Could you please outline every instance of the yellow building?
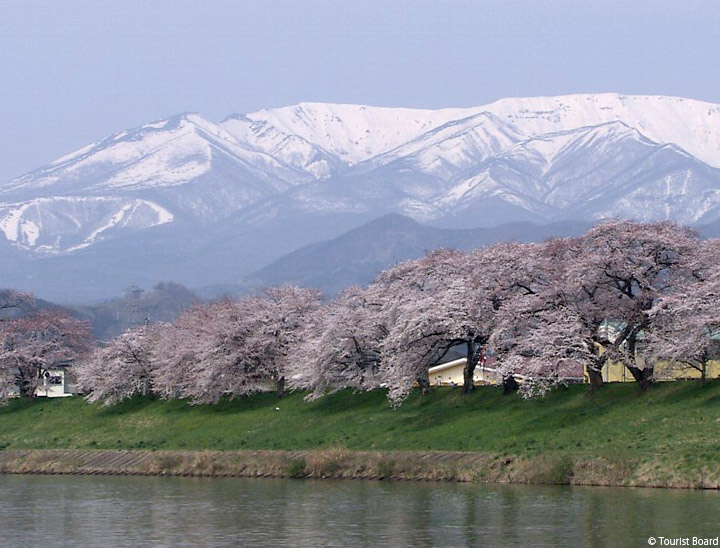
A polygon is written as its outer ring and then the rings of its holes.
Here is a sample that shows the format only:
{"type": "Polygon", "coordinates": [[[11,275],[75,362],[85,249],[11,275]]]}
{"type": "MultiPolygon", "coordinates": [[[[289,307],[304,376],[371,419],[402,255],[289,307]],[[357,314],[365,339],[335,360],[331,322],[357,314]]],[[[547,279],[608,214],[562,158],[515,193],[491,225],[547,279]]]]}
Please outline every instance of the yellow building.
{"type": "MultiPolygon", "coordinates": [[[[463,382],[463,372],[467,358],[461,358],[431,367],[428,371],[430,383],[437,386],[461,386],[463,382]]],[[[655,379],[659,381],[667,381],[689,379],[701,379],[701,372],[689,366],[685,367],[679,362],[672,364],[665,362],[657,365],[654,372],[655,379]]],[[[636,382],[632,375],[622,362],[607,362],[602,371],[602,379],[604,383],[629,382],[636,382]]],[[[494,364],[494,360],[489,360],[490,363],[482,362],[476,367],[474,374],[474,384],[479,385],[500,383],[494,364]]],[[[706,379],[720,378],[720,360],[712,360],[707,364],[706,379]]],[[[589,376],[585,365],[582,382],[589,385],[589,376]]],[[[516,375],[516,379],[521,382],[525,379],[522,375],[516,375]]],[[[574,382],[579,382],[580,378],[570,379],[574,382]]]]}
{"type": "MultiPolygon", "coordinates": [[[[613,382],[634,382],[635,380],[630,372],[622,363],[616,362],[609,362],[602,368],[602,379],[604,383],[613,382]]],[[[588,367],[584,366],[583,382],[587,384],[590,382],[588,372],[588,367]]]]}
{"type": "MultiPolygon", "coordinates": [[[[680,362],[671,363],[663,362],[655,366],[654,377],[656,381],[667,381],[689,379],[701,380],[701,372],[691,366],[685,366],[680,362]]],[[[603,367],[602,374],[603,382],[635,382],[635,379],[625,365],[619,362],[609,362],[603,367]]],[[[706,378],[711,379],[720,378],[720,361],[716,360],[708,361],[706,373],[706,378]]],[[[586,365],[584,373],[584,382],[589,384],[589,378],[586,365]]]]}
{"type": "MultiPolygon", "coordinates": [[[[656,364],[654,372],[654,378],[658,381],[667,381],[689,379],[695,379],[700,380],[702,376],[700,371],[693,367],[686,365],[681,362],[671,362],[666,361],[656,364]]],[[[608,361],[602,369],[602,378],[603,382],[635,382],[633,375],[622,362],[616,362],[608,361]]],[[[706,374],[706,379],[720,378],[720,361],[716,360],[710,360],[707,365],[706,374]]],[[[639,366],[643,366],[643,359],[640,352],[636,352],[636,360],[639,366]]],[[[589,383],[588,369],[586,365],[584,369],[583,382],[589,383]]],[[[605,351],[602,345],[596,343],[596,349],[601,356],[605,351]]]]}

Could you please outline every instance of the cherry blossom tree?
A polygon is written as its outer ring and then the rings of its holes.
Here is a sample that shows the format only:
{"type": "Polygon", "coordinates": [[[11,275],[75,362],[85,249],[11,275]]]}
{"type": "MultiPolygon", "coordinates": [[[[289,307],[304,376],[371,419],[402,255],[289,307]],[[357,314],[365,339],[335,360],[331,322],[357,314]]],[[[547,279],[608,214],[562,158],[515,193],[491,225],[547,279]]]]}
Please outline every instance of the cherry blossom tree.
{"type": "Polygon", "coordinates": [[[379,373],[382,340],[388,333],[379,319],[380,304],[372,300],[371,293],[357,286],[344,290],[337,298],[317,309],[308,319],[294,358],[288,365],[288,374],[291,387],[310,391],[308,399],[314,399],[328,392],[344,388],[359,390],[369,390],[379,387],[381,381],[379,373]]]}
{"type": "MultiPolygon", "coordinates": [[[[651,329],[650,311],[655,300],[685,282],[692,270],[692,256],[698,244],[697,235],[691,230],[669,223],[640,224],[627,221],[611,221],[597,226],[580,238],[553,240],[538,246],[530,267],[537,271],[535,279],[542,281],[515,300],[504,312],[510,316],[505,321],[504,331],[515,344],[498,344],[499,349],[516,349],[521,354],[550,355],[550,339],[557,346],[557,356],[575,356],[584,359],[592,386],[602,386],[601,371],[608,359],[622,360],[644,390],[652,380],[652,363],[636,359],[637,340],[641,333],[651,329]],[[556,323],[577,326],[565,336],[558,337],[565,329],[557,329],[556,323]],[[544,352],[528,349],[528,341],[544,352]],[[616,329],[606,329],[611,323],[616,329]]],[[[526,363],[534,372],[532,377],[537,378],[538,371],[524,355],[524,360],[514,359],[511,363],[526,363]]]]}
{"type": "Polygon", "coordinates": [[[88,350],[91,338],[89,325],[85,322],[77,320],[64,311],[57,309],[46,309],[27,316],[23,316],[4,321],[0,325],[0,400],[15,394],[24,398],[33,399],[44,371],[60,364],[66,365],[78,359],[88,350]]]}
{"type": "MultiPolygon", "coordinates": [[[[493,334],[493,342],[497,342],[501,358],[498,369],[500,376],[505,379],[513,378],[522,380],[519,386],[521,395],[526,398],[543,395],[555,386],[571,381],[579,381],[583,374],[583,366],[593,358],[593,350],[580,334],[582,328],[581,321],[569,308],[560,306],[530,312],[527,308],[516,309],[515,322],[501,323],[493,334]],[[509,346],[505,348],[501,345],[507,345],[510,340],[509,346]]],[[[507,314],[502,317],[508,320],[511,315],[507,314]]]]}
{"type": "Polygon", "coordinates": [[[464,258],[464,253],[448,250],[440,250],[431,253],[425,258],[406,262],[380,274],[369,289],[383,305],[381,311],[387,334],[382,343],[381,370],[383,382],[387,386],[389,399],[396,405],[408,396],[415,382],[419,385],[421,393],[427,393],[430,388],[428,370],[454,343],[450,319],[443,309],[447,304],[440,295],[446,287],[454,282],[459,285],[457,269],[464,258]]]}
{"type": "Polygon", "coordinates": [[[250,331],[245,344],[245,359],[253,363],[265,378],[274,380],[279,398],[284,394],[286,373],[290,369],[292,361],[296,359],[295,350],[301,346],[302,338],[306,332],[305,325],[322,304],[322,295],[318,290],[288,285],[265,289],[263,296],[254,300],[252,308],[248,312],[250,331]]]}
{"type": "Polygon", "coordinates": [[[533,333],[533,341],[541,331],[539,326],[556,316],[550,313],[558,296],[549,290],[553,287],[555,270],[560,263],[557,259],[556,252],[564,247],[556,242],[540,244],[499,243],[474,253],[482,261],[490,266],[483,269],[475,269],[473,273],[483,279],[485,292],[491,300],[494,313],[493,321],[488,330],[488,343],[497,357],[498,373],[506,393],[517,389],[516,375],[526,378],[538,378],[538,363],[527,360],[528,346],[517,343],[523,335],[533,333]]]}
{"type": "Polygon", "coordinates": [[[143,325],[130,328],[104,345],[97,347],[83,360],[78,363],[74,368],[81,391],[88,393],[87,400],[92,401],[103,401],[110,405],[139,394],[144,395],[152,394],[152,384],[154,372],[153,352],[160,326],[143,325]]]}
{"type": "Polygon", "coordinates": [[[541,394],[570,374],[576,367],[578,350],[584,348],[577,340],[578,326],[577,317],[565,307],[565,296],[558,286],[558,273],[563,267],[563,260],[569,241],[557,239],[540,244],[526,244],[522,246],[498,246],[501,253],[496,255],[497,271],[503,277],[495,283],[502,291],[502,301],[498,311],[496,324],[490,338],[492,346],[497,356],[498,372],[507,391],[517,386],[516,379],[522,379],[521,389],[524,396],[541,394]]]}
{"type": "Polygon", "coordinates": [[[279,396],[283,395],[286,372],[300,345],[305,324],[321,303],[319,291],[311,289],[285,286],[267,289],[263,295],[249,296],[238,299],[224,299],[210,304],[197,306],[185,312],[173,323],[163,327],[158,336],[154,354],[156,362],[154,387],[161,396],[171,398],[187,398],[194,403],[214,403],[224,396],[245,396],[260,390],[266,390],[273,381],[279,396]]]}
{"type": "Polygon", "coordinates": [[[250,319],[259,305],[260,298],[254,297],[245,297],[240,299],[225,299],[208,304],[197,306],[185,312],[172,324],[163,325],[159,330],[154,347],[154,388],[161,396],[169,398],[187,398],[193,403],[214,403],[224,396],[232,397],[243,396],[266,389],[266,381],[260,361],[248,354],[248,342],[251,337],[253,325],[250,319]]]}
{"type": "Polygon", "coordinates": [[[696,370],[700,375],[702,385],[706,384],[708,361],[720,357],[720,263],[720,240],[710,240],[699,244],[692,268],[692,277],[671,292],[660,297],[655,303],[649,313],[652,329],[646,334],[644,359],[653,365],[674,371],[696,370]]]}
{"type": "Polygon", "coordinates": [[[650,311],[656,299],[682,285],[691,273],[693,256],[698,245],[698,235],[691,229],[667,222],[655,223],[637,223],[629,221],[610,221],[597,226],[580,239],[580,245],[568,255],[563,285],[570,297],[567,302],[574,307],[582,322],[586,336],[596,346],[602,343],[606,350],[604,355],[598,357],[588,370],[594,385],[601,384],[600,372],[605,359],[621,359],[644,391],[652,381],[653,375],[652,363],[636,359],[638,335],[651,328],[650,311]],[[601,327],[608,319],[621,326],[614,338],[603,337],[601,327]]]}
{"type": "Polygon", "coordinates": [[[409,394],[414,382],[418,383],[422,393],[429,391],[428,369],[446,354],[451,347],[464,345],[467,357],[464,372],[463,394],[474,390],[474,370],[485,351],[501,299],[500,292],[495,284],[500,277],[494,270],[500,264],[493,261],[490,253],[485,250],[470,254],[454,250],[439,250],[428,254],[425,258],[400,265],[380,276],[374,285],[382,288],[387,295],[388,334],[382,344],[384,379],[389,389],[389,398],[397,404],[409,394]]]}
{"type": "Polygon", "coordinates": [[[422,392],[429,390],[427,370],[452,347],[462,345],[465,349],[467,359],[463,374],[463,394],[474,390],[474,371],[482,356],[486,354],[491,336],[497,326],[501,309],[517,294],[532,293],[540,278],[532,267],[536,250],[533,244],[503,243],[467,253],[454,250],[441,250],[430,253],[425,258],[404,263],[380,275],[373,285],[385,294],[388,334],[383,343],[382,369],[391,400],[397,404],[408,395],[414,383],[418,383],[422,392]]]}
{"type": "Polygon", "coordinates": [[[152,382],[153,392],[162,398],[169,399],[178,399],[189,398],[188,387],[192,385],[192,375],[189,370],[196,361],[196,350],[198,341],[203,341],[202,334],[197,334],[197,328],[203,328],[207,325],[201,321],[197,321],[197,317],[203,314],[204,305],[197,305],[182,313],[174,322],[157,325],[157,337],[152,349],[153,359],[152,370],[152,382]]]}

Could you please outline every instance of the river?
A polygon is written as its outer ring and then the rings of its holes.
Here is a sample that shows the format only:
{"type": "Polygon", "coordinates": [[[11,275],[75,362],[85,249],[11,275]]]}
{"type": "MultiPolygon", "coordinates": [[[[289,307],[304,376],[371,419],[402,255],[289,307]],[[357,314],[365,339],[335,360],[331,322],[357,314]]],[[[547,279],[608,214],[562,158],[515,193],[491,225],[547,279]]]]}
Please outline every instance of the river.
{"type": "Polygon", "coordinates": [[[0,547],[88,547],[287,547],[463,547],[559,547],[624,548],[648,546],[648,538],[714,538],[720,535],[720,493],[676,490],[396,482],[91,476],[5,476],[0,476],[0,547]]]}

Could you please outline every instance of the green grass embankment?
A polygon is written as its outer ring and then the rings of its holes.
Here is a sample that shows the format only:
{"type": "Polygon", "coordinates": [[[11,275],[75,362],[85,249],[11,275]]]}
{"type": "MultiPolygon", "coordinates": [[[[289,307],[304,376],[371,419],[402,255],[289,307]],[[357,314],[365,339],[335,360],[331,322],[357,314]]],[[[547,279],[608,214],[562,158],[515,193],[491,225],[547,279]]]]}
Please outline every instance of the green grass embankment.
{"type": "MultiPolygon", "coordinates": [[[[442,451],[479,452],[488,456],[469,470],[449,467],[436,477],[450,479],[692,487],[720,487],[720,383],[714,382],[703,388],[696,382],[661,383],[642,395],[635,385],[610,385],[592,394],[584,385],[554,391],[545,398],[525,401],[516,395],[504,396],[497,387],[481,387],[470,396],[462,396],[457,389],[437,388],[426,398],[415,394],[399,409],[392,409],[381,392],[355,394],[344,391],[308,403],[297,392],[279,400],[270,393],[213,405],[193,406],[183,402],[138,398],[113,406],[86,403],[81,397],[59,400],[13,401],[0,409],[0,448],[8,450],[33,449],[124,449],[162,451],[324,450],[313,453],[339,461],[332,465],[336,475],[343,475],[342,468],[373,469],[371,476],[402,476],[402,460],[384,458],[383,463],[348,463],[354,452],[365,451],[377,460],[391,451],[442,451]]],[[[274,475],[325,475],[308,465],[308,452],[300,458],[288,458],[274,468],[274,475]]],[[[435,477],[430,473],[414,472],[417,477],[435,477]]]]}

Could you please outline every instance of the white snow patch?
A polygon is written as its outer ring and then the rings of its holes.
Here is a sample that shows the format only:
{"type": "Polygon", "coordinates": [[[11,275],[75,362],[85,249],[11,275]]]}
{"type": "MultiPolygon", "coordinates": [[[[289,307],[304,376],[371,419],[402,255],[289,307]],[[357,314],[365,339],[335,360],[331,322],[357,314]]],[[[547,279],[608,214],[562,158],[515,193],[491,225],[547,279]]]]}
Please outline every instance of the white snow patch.
{"type": "Polygon", "coordinates": [[[41,252],[59,253],[72,251],[86,247],[102,237],[108,230],[121,228],[144,229],[172,222],[174,218],[173,214],[163,207],[151,201],[118,197],[59,197],[37,199],[25,203],[9,204],[0,204],[0,231],[7,240],[21,247],[41,252]],[[61,242],[67,242],[64,248],[61,242]]]}
{"type": "Polygon", "coordinates": [[[142,128],[153,129],[162,129],[166,127],[169,121],[167,120],[162,120],[155,122],[146,124],[142,126],[142,128]]]}

